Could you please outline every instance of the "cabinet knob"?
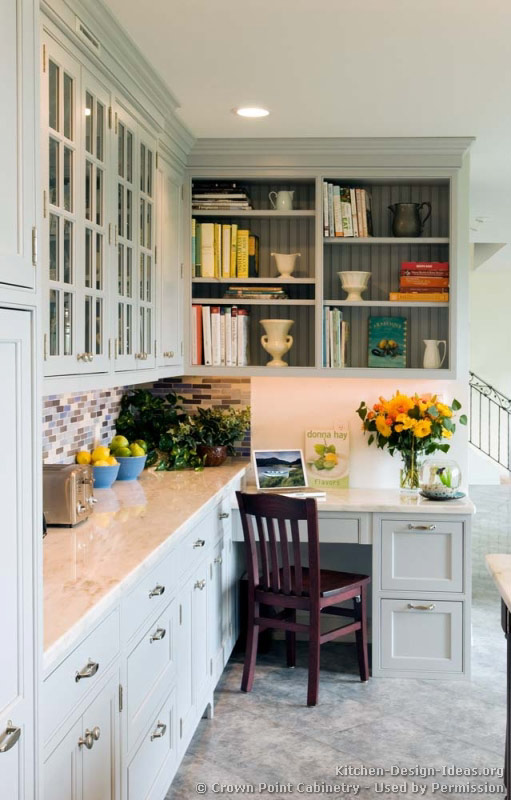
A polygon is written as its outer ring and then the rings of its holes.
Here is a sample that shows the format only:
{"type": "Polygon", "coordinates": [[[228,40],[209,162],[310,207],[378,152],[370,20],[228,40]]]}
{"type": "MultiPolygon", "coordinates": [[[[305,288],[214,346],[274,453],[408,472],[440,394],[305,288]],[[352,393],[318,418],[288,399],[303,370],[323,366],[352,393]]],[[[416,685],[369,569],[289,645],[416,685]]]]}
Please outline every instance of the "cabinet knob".
{"type": "Polygon", "coordinates": [[[167,725],[159,721],[158,722],[155,729],[151,735],[150,741],[154,741],[156,739],[161,738],[166,734],[167,725]]]}
{"type": "Polygon", "coordinates": [[[0,753],[4,753],[10,750],[18,741],[21,735],[21,728],[14,725],[11,720],[8,720],[6,729],[0,736],[0,753]]]}
{"type": "Polygon", "coordinates": [[[99,663],[89,660],[86,666],[81,670],[77,672],[76,671],[75,680],[77,683],[81,680],[87,678],[93,677],[97,673],[99,669],[99,663]]]}
{"type": "Polygon", "coordinates": [[[409,603],[407,605],[407,609],[414,610],[433,611],[436,607],[435,603],[431,603],[426,605],[415,604],[409,603]]]}
{"type": "Polygon", "coordinates": [[[221,512],[217,515],[220,520],[229,518],[230,514],[229,512],[221,512]]]}
{"type": "Polygon", "coordinates": [[[174,356],[174,351],[167,351],[163,353],[164,358],[173,358],[174,356]]]}
{"type": "Polygon", "coordinates": [[[206,584],[206,580],[202,579],[203,580],[199,580],[194,584],[194,588],[197,589],[202,590],[205,588],[206,584]]]}
{"type": "Polygon", "coordinates": [[[205,540],[201,539],[197,539],[193,544],[193,548],[196,549],[198,549],[204,547],[205,545],[205,540]]]}
{"type": "Polygon", "coordinates": [[[408,529],[411,530],[415,530],[424,531],[422,530],[431,531],[436,530],[436,526],[435,524],[427,525],[418,525],[408,524],[408,529]]]}
{"type": "Polygon", "coordinates": [[[151,643],[155,641],[159,641],[163,639],[164,638],[166,634],[166,630],[162,628],[157,628],[154,634],[152,634],[149,640],[150,642],[151,643]]]}
{"type": "Polygon", "coordinates": [[[165,591],[165,587],[166,586],[157,584],[149,593],[149,598],[150,598],[163,595],[165,591]]]}
{"type": "Polygon", "coordinates": [[[93,748],[94,742],[99,740],[101,732],[99,727],[95,726],[92,730],[86,729],[83,739],[82,736],[78,741],[79,747],[85,746],[89,750],[93,748]]]}
{"type": "Polygon", "coordinates": [[[220,565],[223,563],[223,559],[222,556],[219,556],[215,558],[214,561],[215,564],[220,565]]]}

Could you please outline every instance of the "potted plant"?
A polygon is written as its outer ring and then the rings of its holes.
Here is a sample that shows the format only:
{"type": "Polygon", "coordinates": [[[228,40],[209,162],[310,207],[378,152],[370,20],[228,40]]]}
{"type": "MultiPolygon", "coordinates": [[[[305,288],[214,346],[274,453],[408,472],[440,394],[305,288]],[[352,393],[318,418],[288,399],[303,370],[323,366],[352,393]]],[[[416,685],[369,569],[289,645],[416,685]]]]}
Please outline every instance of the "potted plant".
{"type": "MultiPolygon", "coordinates": [[[[146,466],[151,466],[158,462],[163,437],[167,434],[170,429],[178,427],[180,423],[188,420],[188,416],[180,404],[183,398],[173,393],[168,394],[164,397],[157,396],[146,390],[140,389],[126,393],[121,400],[121,410],[116,423],[116,433],[120,436],[124,436],[130,441],[143,440],[147,446],[147,459],[146,466]]],[[[164,440],[164,445],[168,445],[168,441],[164,440]]]]}
{"type": "Polygon", "coordinates": [[[242,439],[250,424],[250,408],[240,409],[216,407],[206,408],[199,408],[194,420],[198,444],[197,451],[203,458],[205,466],[218,466],[226,460],[227,456],[235,454],[234,443],[242,439]]]}
{"type": "MultiPolygon", "coordinates": [[[[370,409],[363,400],[356,412],[362,420],[364,432],[369,432],[368,445],[375,443],[381,449],[387,448],[392,456],[397,450],[401,455],[403,462],[400,478],[400,486],[403,491],[416,491],[419,487],[419,472],[422,458],[439,450],[445,453],[450,449],[449,441],[456,429],[454,415],[461,409],[461,405],[457,400],[453,400],[450,406],[439,401],[436,395],[410,396],[397,392],[389,401],[382,397],[370,409]]],[[[459,418],[459,424],[467,425],[467,417],[463,414],[459,418]]]]}

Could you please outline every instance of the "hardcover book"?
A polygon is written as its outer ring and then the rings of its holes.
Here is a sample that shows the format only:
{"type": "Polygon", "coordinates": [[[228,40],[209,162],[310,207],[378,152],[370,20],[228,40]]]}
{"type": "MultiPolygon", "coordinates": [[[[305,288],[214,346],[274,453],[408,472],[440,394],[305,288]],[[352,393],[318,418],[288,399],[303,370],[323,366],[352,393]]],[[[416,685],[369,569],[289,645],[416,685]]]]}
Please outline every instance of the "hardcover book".
{"type": "Polygon", "coordinates": [[[312,488],[329,489],[347,488],[349,484],[349,431],[347,425],[340,424],[330,428],[319,426],[308,429],[305,433],[305,445],[304,452],[307,470],[308,483],[312,488]]]}
{"type": "Polygon", "coordinates": [[[370,317],[368,325],[368,366],[380,368],[406,368],[407,334],[407,320],[403,317],[370,317]]]}

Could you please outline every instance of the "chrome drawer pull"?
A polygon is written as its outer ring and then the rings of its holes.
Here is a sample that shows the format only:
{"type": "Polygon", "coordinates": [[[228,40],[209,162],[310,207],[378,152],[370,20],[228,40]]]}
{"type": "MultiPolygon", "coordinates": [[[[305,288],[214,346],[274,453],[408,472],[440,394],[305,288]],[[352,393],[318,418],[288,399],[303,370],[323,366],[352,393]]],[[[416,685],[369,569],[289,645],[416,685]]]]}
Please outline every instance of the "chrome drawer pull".
{"type": "Polygon", "coordinates": [[[4,753],[10,750],[19,740],[21,735],[21,728],[13,725],[12,721],[8,720],[6,729],[2,735],[0,735],[0,753],[4,753]]]}
{"type": "Polygon", "coordinates": [[[197,580],[194,586],[195,589],[203,590],[205,588],[206,584],[206,580],[202,579],[204,580],[197,580]]]}
{"type": "Polygon", "coordinates": [[[196,549],[201,548],[205,546],[205,540],[201,539],[197,539],[193,544],[193,548],[196,549]]]}
{"type": "Polygon", "coordinates": [[[149,593],[149,598],[150,598],[163,595],[165,591],[165,586],[161,585],[156,585],[149,593]]]}
{"type": "Polygon", "coordinates": [[[225,519],[229,518],[230,515],[229,512],[220,512],[218,516],[219,519],[225,519]]]}
{"type": "Polygon", "coordinates": [[[166,630],[162,628],[157,628],[154,634],[152,634],[149,640],[151,644],[154,641],[158,641],[162,640],[165,636],[166,634],[166,630]]]}
{"type": "Polygon", "coordinates": [[[432,611],[436,608],[436,606],[433,602],[427,605],[416,605],[409,603],[408,602],[407,608],[411,610],[415,610],[432,611]]]}
{"type": "Polygon", "coordinates": [[[408,529],[411,530],[424,530],[431,531],[436,530],[436,526],[435,524],[429,525],[418,525],[408,524],[408,529]]]}
{"type": "Polygon", "coordinates": [[[158,721],[157,725],[150,738],[150,741],[154,741],[156,739],[161,738],[165,735],[167,727],[163,722],[158,721]]]}
{"type": "Polygon", "coordinates": [[[220,565],[223,563],[223,559],[222,556],[221,556],[214,558],[214,563],[220,565]]]}
{"type": "Polygon", "coordinates": [[[97,726],[90,730],[86,729],[84,736],[78,740],[78,746],[80,747],[85,746],[88,750],[92,749],[94,742],[99,740],[101,732],[99,727],[97,726]]]}
{"type": "Polygon", "coordinates": [[[76,671],[75,680],[78,683],[81,679],[93,677],[98,671],[99,667],[99,663],[89,660],[86,666],[81,670],[77,672],[76,671]]]}

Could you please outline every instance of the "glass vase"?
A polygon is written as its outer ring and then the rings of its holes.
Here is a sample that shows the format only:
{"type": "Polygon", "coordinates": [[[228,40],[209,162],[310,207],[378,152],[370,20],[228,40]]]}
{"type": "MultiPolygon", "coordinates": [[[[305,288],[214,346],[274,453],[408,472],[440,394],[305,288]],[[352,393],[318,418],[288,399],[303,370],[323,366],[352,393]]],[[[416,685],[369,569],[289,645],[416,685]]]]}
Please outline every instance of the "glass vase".
{"type": "Polygon", "coordinates": [[[400,488],[402,492],[413,493],[418,492],[420,484],[420,473],[423,457],[419,455],[416,450],[401,451],[402,461],[402,465],[400,471],[400,488]]]}

